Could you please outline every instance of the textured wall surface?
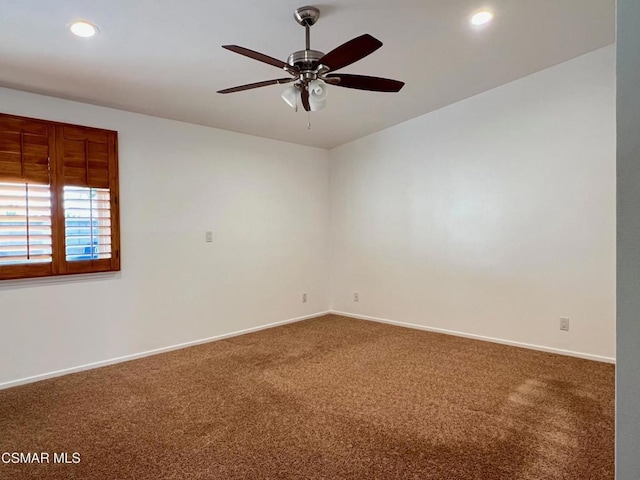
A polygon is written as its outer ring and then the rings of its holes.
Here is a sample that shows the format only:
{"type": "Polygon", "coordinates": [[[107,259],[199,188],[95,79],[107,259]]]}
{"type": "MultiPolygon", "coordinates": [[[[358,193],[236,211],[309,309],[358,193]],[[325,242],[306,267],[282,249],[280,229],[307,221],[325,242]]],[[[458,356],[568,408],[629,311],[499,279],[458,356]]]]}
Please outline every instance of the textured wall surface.
{"type": "Polygon", "coordinates": [[[615,355],[615,50],[612,45],[332,150],[331,167],[332,230],[330,248],[331,256],[332,306],[334,310],[612,359],[615,355]],[[560,317],[570,317],[570,332],[559,330],[560,317]],[[353,300],[353,292],[359,292],[359,303],[353,300]]]}

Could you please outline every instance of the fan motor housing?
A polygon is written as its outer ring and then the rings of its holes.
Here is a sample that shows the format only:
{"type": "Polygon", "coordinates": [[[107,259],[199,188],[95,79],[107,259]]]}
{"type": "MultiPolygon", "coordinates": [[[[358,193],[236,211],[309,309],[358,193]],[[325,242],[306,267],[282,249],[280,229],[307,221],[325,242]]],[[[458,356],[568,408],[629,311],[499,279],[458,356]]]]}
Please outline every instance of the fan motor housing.
{"type": "Polygon", "coordinates": [[[324,55],[324,53],[319,51],[313,50],[302,50],[292,53],[288,58],[287,63],[292,66],[298,67],[302,71],[315,69],[318,62],[324,55]]]}

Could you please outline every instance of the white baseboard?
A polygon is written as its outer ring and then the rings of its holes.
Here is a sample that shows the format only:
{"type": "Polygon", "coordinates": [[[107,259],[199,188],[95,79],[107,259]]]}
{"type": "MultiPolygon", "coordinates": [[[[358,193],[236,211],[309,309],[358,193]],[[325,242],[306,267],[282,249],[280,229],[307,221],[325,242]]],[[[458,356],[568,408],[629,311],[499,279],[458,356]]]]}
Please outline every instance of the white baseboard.
{"type": "Polygon", "coordinates": [[[560,349],[471,334],[438,328],[362,315],[346,312],[331,310],[254,327],[229,333],[160,348],[91,363],[69,368],[0,383],[0,390],[78,372],[119,363],[176,350],[259,331],[326,315],[331,314],[421,330],[502,344],[541,351],[608,363],[615,364],[617,360],[613,358],[560,349]]]}
{"type": "Polygon", "coordinates": [[[501,344],[569,356],[590,360],[614,364],[616,363],[615,358],[601,356],[537,345],[478,335],[438,328],[409,323],[401,322],[374,317],[332,310],[331,314],[382,323],[426,331],[451,335],[501,344]]]}
{"type": "Polygon", "coordinates": [[[242,335],[301,321],[326,315],[331,312],[327,311],[290,319],[259,326],[224,334],[169,346],[101,361],[91,363],[69,368],[23,378],[2,383],[0,383],[0,390],[69,374],[110,365],[167,352],[242,335]]]}

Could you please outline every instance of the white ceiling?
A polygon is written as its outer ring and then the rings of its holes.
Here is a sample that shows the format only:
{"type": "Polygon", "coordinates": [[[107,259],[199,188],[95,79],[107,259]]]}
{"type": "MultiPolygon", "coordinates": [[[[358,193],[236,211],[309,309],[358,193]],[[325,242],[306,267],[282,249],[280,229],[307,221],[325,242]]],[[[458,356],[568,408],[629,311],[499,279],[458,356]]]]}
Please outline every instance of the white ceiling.
{"type": "Polygon", "coordinates": [[[227,95],[214,93],[223,88],[286,76],[281,70],[222,49],[222,44],[236,44],[285,60],[292,51],[304,49],[304,29],[293,20],[293,11],[304,3],[290,0],[239,0],[216,2],[209,0],[111,0],[107,1],[63,0],[0,0],[0,85],[301,144],[330,148],[420,115],[615,42],[615,0],[351,0],[320,0],[321,19],[312,29],[311,48],[326,52],[354,37],[367,32],[383,42],[384,47],[342,71],[404,80],[407,84],[399,94],[367,92],[331,87],[327,108],[311,115],[312,129],[307,131],[307,114],[302,111],[296,113],[281,100],[280,93],[286,86],[278,85],[227,95]],[[66,27],[75,19],[87,19],[100,27],[101,35],[91,40],[72,36],[66,27]],[[471,29],[467,19],[472,12],[487,5],[497,13],[494,22],[484,29],[471,29]]]}

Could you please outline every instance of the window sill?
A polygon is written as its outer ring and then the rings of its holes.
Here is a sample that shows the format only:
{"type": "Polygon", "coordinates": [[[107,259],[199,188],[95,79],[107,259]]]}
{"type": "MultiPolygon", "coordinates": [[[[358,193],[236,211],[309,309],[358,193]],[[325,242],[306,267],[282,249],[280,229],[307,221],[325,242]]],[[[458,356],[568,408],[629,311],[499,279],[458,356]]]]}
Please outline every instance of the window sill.
{"type": "Polygon", "coordinates": [[[122,278],[121,271],[110,271],[108,272],[100,272],[62,275],[16,279],[0,280],[0,291],[27,287],[42,286],[53,284],[57,285],[60,284],[81,283],[89,281],[100,281],[118,279],[122,278]]]}

